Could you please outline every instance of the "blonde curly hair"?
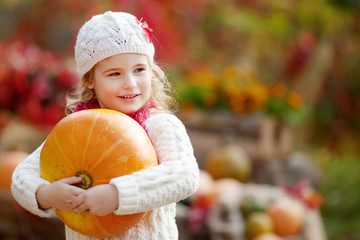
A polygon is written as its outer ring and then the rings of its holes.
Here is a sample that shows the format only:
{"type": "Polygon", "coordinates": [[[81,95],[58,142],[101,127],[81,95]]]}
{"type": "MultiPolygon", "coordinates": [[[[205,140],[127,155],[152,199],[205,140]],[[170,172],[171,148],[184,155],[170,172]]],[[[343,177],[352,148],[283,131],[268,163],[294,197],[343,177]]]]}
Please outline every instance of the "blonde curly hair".
{"type": "MultiPolygon", "coordinates": [[[[175,112],[178,106],[173,96],[173,90],[171,84],[166,77],[164,72],[156,63],[152,61],[148,61],[150,68],[152,72],[151,87],[151,97],[154,101],[156,106],[153,111],[160,112],[175,112]]],[[[94,90],[87,87],[92,80],[95,66],[91,70],[84,74],[76,89],[67,93],[66,97],[66,101],[65,114],[68,115],[72,113],[75,109],[77,104],[82,102],[86,102],[94,98],[95,94],[94,90]]]]}

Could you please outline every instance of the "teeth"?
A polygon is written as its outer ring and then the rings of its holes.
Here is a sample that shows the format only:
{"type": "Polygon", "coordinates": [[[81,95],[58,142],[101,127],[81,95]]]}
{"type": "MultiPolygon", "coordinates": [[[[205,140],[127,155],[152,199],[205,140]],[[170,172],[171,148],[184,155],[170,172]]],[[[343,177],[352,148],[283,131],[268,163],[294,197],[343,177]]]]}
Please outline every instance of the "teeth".
{"type": "Polygon", "coordinates": [[[131,99],[129,98],[133,98],[137,95],[131,95],[129,96],[122,96],[122,98],[131,99]]]}

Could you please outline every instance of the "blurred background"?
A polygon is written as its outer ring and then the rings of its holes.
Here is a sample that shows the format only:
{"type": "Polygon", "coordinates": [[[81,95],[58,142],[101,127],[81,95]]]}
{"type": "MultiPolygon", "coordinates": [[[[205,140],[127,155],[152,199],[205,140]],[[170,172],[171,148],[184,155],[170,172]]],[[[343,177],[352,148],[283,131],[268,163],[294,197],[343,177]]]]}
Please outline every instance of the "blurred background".
{"type": "Polygon", "coordinates": [[[146,20],[154,31],[157,62],[161,65],[174,87],[179,106],[177,114],[187,127],[202,174],[199,192],[178,204],[178,220],[181,239],[265,239],[351,240],[360,239],[360,187],[359,142],[360,122],[360,2],[356,0],[196,0],[153,1],[139,0],[51,0],[1,0],[0,5],[0,180],[1,184],[0,239],[64,239],[62,223],[55,219],[41,219],[25,211],[13,201],[9,191],[9,176],[14,166],[43,142],[51,129],[64,115],[64,95],[78,80],[74,58],[74,45],[79,28],[92,16],[107,11],[126,11],[146,20]],[[281,211],[300,226],[293,231],[282,233],[281,228],[292,229],[275,219],[281,211]],[[291,196],[292,203],[283,203],[287,210],[270,205],[284,196],[291,196]],[[297,203],[301,203],[301,211],[293,213],[297,203]]]}

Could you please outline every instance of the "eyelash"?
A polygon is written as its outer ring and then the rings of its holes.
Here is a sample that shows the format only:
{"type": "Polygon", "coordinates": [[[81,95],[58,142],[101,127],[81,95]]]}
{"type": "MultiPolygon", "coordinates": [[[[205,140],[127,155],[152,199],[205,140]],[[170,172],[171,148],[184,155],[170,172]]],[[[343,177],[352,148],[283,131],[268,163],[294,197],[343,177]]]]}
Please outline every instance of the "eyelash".
{"type": "Polygon", "coordinates": [[[147,70],[144,68],[138,68],[134,70],[136,71],[134,72],[141,72],[147,70]]]}
{"type": "MultiPolygon", "coordinates": [[[[136,68],[134,72],[137,73],[142,72],[146,70],[145,68],[137,68],[137,70],[136,68]]],[[[108,75],[112,77],[121,75],[121,73],[117,72],[115,72],[108,75]]]]}
{"type": "Polygon", "coordinates": [[[110,78],[111,77],[119,76],[121,74],[118,72],[113,73],[109,74],[110,78]]]}

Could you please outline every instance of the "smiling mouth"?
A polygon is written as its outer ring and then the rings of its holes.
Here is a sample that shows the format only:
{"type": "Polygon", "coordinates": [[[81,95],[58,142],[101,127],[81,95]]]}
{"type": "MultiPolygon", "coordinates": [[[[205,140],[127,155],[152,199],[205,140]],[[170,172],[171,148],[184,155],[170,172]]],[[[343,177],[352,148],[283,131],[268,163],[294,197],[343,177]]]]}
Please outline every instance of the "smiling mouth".
{"type": "Polygon", "coordinates": [[[134,95],[129,95],[119,96],[120,98],[127,99],[131,99],[136,97],[140,94],[132,94],[134,95]]]}

